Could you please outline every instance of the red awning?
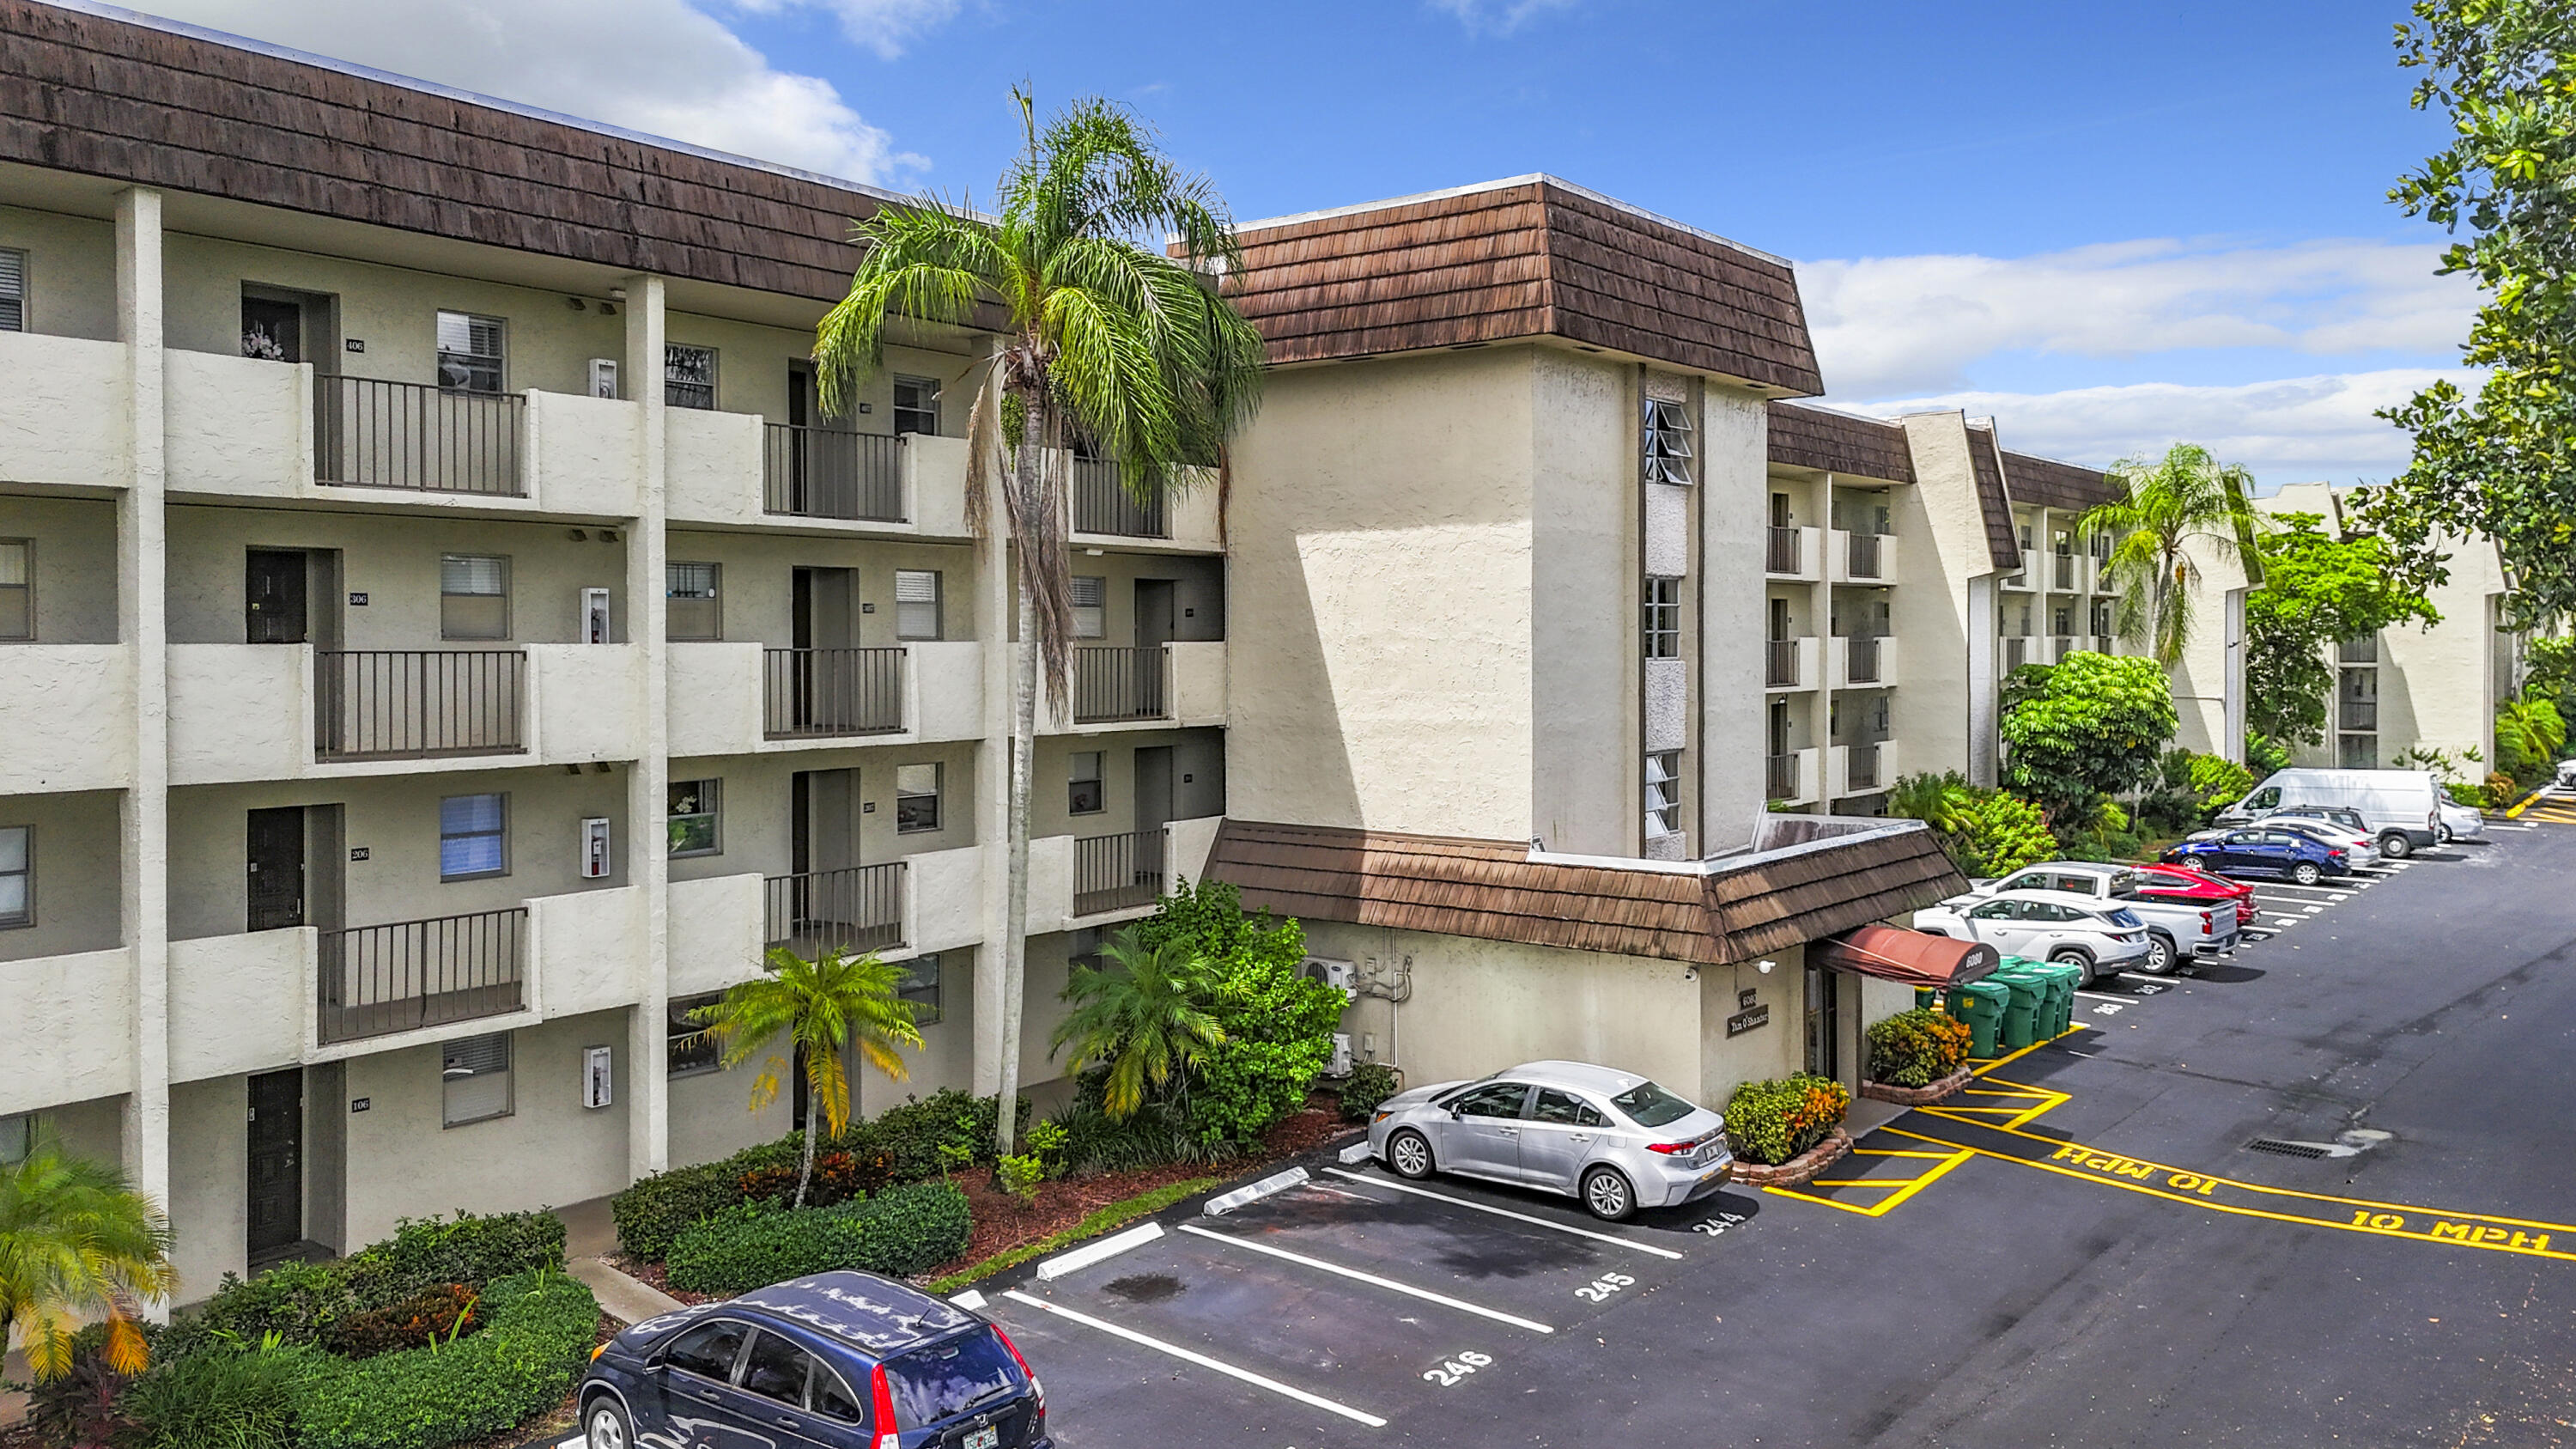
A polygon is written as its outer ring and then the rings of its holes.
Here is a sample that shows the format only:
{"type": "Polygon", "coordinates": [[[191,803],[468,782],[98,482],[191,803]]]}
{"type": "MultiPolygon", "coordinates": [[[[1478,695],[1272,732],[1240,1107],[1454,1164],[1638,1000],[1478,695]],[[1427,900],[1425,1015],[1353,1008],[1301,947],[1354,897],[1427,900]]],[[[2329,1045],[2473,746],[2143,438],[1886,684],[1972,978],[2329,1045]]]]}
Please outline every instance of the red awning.
{"type": "Polygon", "coordinates": [[[1981,979],[2000,967],[2000,954],[1989,945],[1871,923],[1810,944],[1807,951],[1810,964],[1873,976],[1918,988],[1939,989],[1981,979]]]}

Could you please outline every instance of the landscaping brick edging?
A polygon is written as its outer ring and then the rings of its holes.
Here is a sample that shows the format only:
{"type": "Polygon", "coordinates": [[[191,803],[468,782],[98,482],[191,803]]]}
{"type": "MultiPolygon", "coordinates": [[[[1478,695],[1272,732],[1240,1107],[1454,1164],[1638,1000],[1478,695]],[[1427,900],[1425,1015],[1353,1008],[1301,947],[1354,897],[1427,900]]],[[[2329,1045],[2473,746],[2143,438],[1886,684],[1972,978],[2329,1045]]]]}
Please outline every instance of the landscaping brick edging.
{"type": "Polygon", "coordinates": [[[1802,1185],[1852,1150],[1852,1140],[1843,1127],[1837,1125],[1823,1142],[1783,1164],[1776,1165],[1756,1164],[1737,1159],[1730,1175],[1732,1181],[1753,1187],[1802,1185]]]}
{"type": "Polygon", "coordinates": [[[1964,1064],[1959,1070],[1946,1077],[1920,1088],[1908,1088],[1867,1080],[1861,1083],[1859,1095],[1867,1099],[1909,1107],[1925,1106],[1941,1101],[1962,1088],[1973,1079],[1974,1069],[1964,1064]]]}

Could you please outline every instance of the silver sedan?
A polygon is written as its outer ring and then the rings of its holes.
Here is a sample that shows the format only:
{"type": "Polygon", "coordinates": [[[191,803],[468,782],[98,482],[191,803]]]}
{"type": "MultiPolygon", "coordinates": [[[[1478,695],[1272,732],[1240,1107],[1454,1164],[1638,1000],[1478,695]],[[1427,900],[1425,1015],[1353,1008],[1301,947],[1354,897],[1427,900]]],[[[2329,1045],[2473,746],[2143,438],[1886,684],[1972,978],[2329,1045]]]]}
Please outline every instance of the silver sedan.
{"type": "Polygon", "coordinates": [[[1728,1178],[1732,1163],[1721,1114],[1693,1104],[1641,1076],[1595,1065],[1541,1060],[1480,1079],[1415,1087],[1385,1100],[1372,1117],[1368,1141],[1374,1156],[1399,1176],[1418,1179],[1439,1171],[1527,1186],[1578,1198],[1593,1215],[1615,1222],[1642,1208],[1678,1205],[1716,1191],[1728,1178]]]}

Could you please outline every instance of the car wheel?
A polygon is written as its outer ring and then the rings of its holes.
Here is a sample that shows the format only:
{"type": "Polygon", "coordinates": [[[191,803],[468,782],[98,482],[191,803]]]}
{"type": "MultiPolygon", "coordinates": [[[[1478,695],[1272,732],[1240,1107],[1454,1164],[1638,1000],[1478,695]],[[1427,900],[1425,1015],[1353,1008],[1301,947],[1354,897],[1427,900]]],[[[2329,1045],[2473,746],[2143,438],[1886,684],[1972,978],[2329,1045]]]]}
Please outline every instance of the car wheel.
{"type": "Polygon", "coordinates": [[[2321,868],[2312,861],[2301,861],[2293,866],[2290,873],[2291,879],[2297,884],[2303,886],[2316,886],[2324,876],[2321,868]]]}
{"type": "Polygon", "coordinates": [[[602,1395],[585,1410],[583,1446],[587,1449],[633,1449],[635,1442],[626,1410],[613,1398],[602,1395]]]}
{"type": "Polygon", "coordinates": [[[2452,842],[2455,838],[2454,832],[2446,824],[2437,828],[2436,833],[2437,838],[2436,843],[2442,845],[2446,845],[2452,842]]]}
{"type": "Polygon", "coordinates": [[[1593,1215],[1606,1221],[1621,1221],[1632,1215],[1636,1206],[1633,1191],[1626,1178],[1616,1170],[1605,1167],[1597,1167],[1586,1173],[1582,1181],[1582,1193],[1584,1204],[1593,1215]]]}
{"type": "Polygon", "coordinates": [[[2059,950],[2048,958],[2054,964],[2077,966],[2083,973],[2079,986],[2091,986],[2096,979],[2093,959],[2085,952],[2071,948],[2059,950]]]}
{"type": "Polygon", "coordinates": [[[2185,869],[2200,873],[2206,873],[2210,870],[2207,861],[2199,856],[2187,854],[2179,858],[2177,864],[2185,869]]]}
{"type": "Polygon", "coordinates": [[[1397,1175],[1410,1179],[1420,1179],[1430,1176],[1435,1166],[1432,1151],[1426,1138],[1416,1131],[1402,1129],[1389,1137],[1386,1149],[1387,1164],[1397,1175]]]}
{"type": "Polygon", "coordinates": [[[2392,831],[2382,836],[2380,843],[2382,854],[2388,859],[2404,859],[2411,855],[2413,848],[2411,841],[2402,831],[2392,831]]]}
{"type": "Polygon", "coordinates": [[[2172,938],[2163,932],[2151,932],[2149,942],[2149,952],[2141,967],[2149,975],[2161,976],[2169,974],[2175,969],[2179,954],[2178,947],[2172,938]]]}

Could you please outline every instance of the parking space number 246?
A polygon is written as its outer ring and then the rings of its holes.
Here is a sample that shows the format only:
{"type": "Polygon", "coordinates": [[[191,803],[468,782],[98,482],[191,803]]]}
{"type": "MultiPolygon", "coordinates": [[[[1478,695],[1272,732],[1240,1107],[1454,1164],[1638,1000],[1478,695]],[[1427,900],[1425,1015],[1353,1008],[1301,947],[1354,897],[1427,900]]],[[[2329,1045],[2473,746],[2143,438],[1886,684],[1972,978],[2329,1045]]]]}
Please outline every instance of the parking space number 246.
{"type": "Polygon", "coordinates": [[[1482,1367],[1490,1366],[1494,1361],[1490,1355],[1471,1350],[1461,1352],[1438,1367],[1425,1371],[1420,1377],[1444,1387],[1454,1386],[1482,1367]]]}

